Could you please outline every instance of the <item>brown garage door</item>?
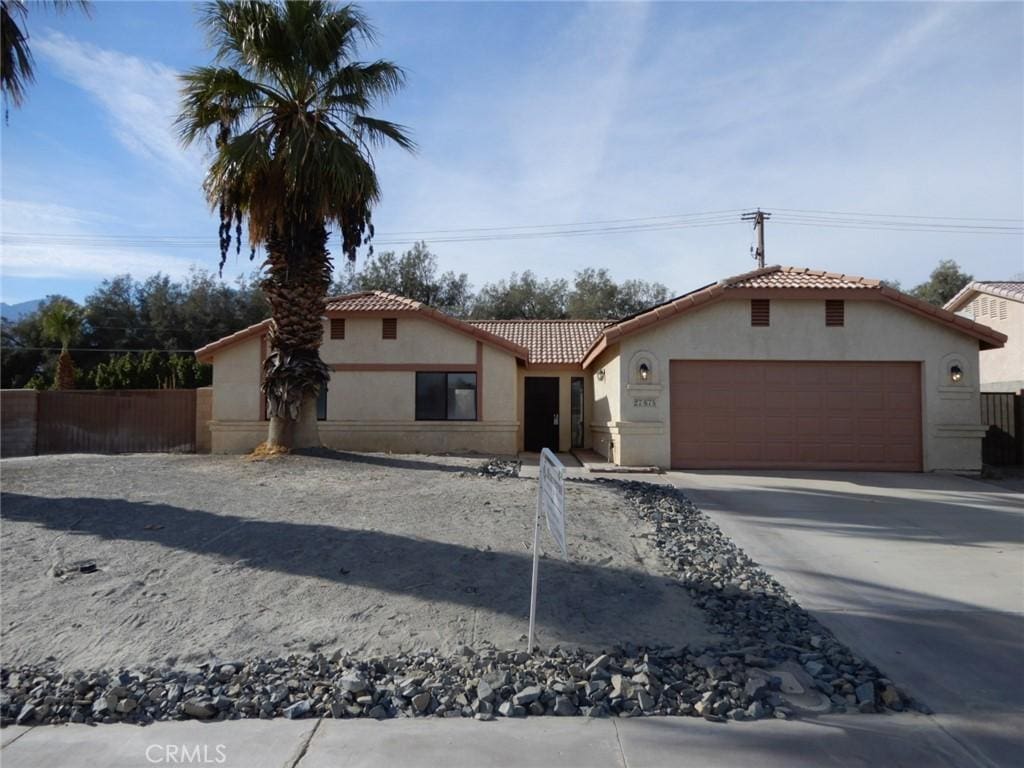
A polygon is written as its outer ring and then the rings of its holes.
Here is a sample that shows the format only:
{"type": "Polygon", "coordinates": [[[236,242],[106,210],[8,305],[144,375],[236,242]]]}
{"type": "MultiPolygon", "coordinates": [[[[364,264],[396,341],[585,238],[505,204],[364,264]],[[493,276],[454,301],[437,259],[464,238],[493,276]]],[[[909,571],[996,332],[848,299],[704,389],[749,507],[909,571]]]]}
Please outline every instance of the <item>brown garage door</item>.
{"type": "Polygon", "coordinates": [[[783,468],[921,471],[921,447],[920,365],[909,362],[672,361],[670,368],[671,425],[671,465],[676,468],[783,468]]]}

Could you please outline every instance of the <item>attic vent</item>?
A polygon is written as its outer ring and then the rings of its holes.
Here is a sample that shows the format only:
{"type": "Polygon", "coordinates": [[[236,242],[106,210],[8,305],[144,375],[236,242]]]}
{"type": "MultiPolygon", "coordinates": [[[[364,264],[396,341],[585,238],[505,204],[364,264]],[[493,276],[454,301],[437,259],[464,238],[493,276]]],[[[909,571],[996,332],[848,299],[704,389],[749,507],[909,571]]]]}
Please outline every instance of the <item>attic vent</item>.
{"type": "Polygon", "coordinates": [[[332,318],[330,322],[330,339],[345,339],[345,318],[332,318]]]}
{"type": "Polygon", "coordinates": [[[386,340],[393,340],[397,339],[397,318],[384,318],[382,322],[382,338],[386,340]]]}
{"type": "Polygon", "coordinates": [[[825,305],[825,322],[826,326],[841,327],[845,325],[845,302],[842,300],[826,300],[825,305]]]}
{"type": "Polygon", "coordinates": [[[1000,299],[998,303],[998,316],[1000,320],[1007,320],[1007,304],[1006,300],[1000,299]]]}
{"type": "Polygon", "coordinates": [[[770,301],[766,299],[751,299],[751,326],[760,327],[765,327],[770,325],[770,301]]]}

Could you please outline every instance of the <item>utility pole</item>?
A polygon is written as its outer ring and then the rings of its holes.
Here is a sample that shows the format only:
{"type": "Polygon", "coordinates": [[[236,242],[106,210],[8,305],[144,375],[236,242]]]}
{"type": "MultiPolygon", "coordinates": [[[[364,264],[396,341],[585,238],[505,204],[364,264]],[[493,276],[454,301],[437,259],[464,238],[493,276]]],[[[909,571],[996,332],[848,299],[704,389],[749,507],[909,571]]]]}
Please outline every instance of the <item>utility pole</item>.
{"type": "Polygon", "coordinates": [[[770,212],[762,212],[759,208],[755,211],[742,214],[741,220],[753,222],[754,229],[757,234],[757,245],[753,256],[757,263],[759,269],[763,269],[765,265],[764,222],[772,217],[770,212]]]}

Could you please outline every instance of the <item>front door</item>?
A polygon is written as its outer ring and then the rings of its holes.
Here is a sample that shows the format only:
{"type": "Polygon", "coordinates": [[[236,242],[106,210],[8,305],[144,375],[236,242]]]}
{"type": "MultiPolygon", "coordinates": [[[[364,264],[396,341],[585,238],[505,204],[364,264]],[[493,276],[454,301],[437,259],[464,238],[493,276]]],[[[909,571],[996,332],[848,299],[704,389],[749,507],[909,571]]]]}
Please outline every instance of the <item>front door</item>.
{"type": "Polygon", "coordinates": [[[558,449],[559,421],[559,379],[555,377],[525,377],[524,430],[524,447],[526,451],[537,452],[546,447],[557,453],[558,449]]]}

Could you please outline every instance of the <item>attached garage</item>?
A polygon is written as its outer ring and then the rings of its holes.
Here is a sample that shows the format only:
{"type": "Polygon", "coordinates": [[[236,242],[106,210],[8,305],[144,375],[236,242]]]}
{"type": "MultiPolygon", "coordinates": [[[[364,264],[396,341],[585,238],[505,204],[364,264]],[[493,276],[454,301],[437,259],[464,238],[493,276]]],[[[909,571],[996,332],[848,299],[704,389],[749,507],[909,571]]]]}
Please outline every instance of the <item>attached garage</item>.
{"type": "Polygon", "coordinates": [[[922,453],[920,363],[908,362],[672,360],[670,364],[670,411],[671,467],[676,468],[769,468],[921,471],[922,453]]]}
{"type": "Polygon", "coordinates": [[[801,268],[774,266],[728,278],[676,298],[604,328],[583,362],[593,374],[594,418],[591,424],[594,448],[617,464],[686,469],[932,471],[976,471],[981,468],[981,437],[978,367],[979,350],[999,348],[1006,341],[1002,333],[904,294],[876,280],[801,268]]]}

